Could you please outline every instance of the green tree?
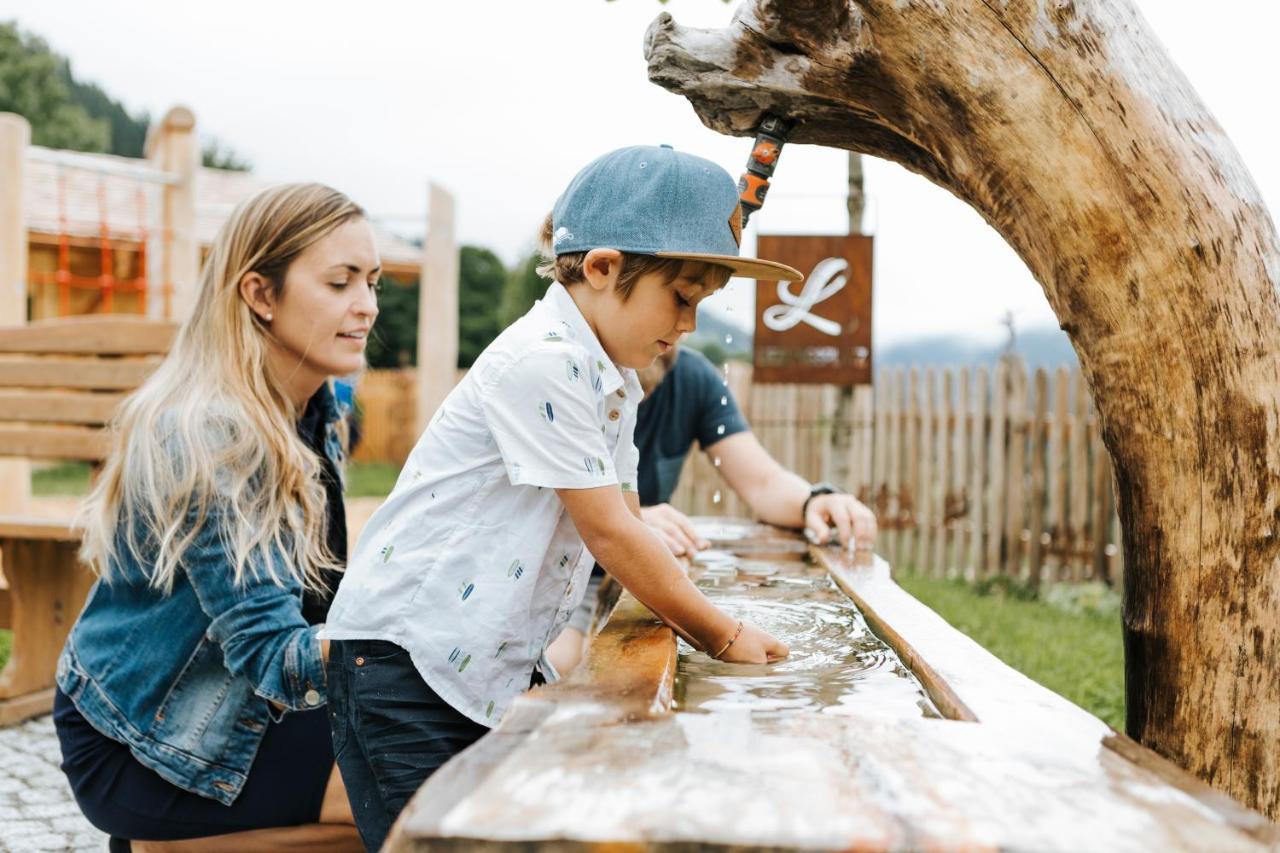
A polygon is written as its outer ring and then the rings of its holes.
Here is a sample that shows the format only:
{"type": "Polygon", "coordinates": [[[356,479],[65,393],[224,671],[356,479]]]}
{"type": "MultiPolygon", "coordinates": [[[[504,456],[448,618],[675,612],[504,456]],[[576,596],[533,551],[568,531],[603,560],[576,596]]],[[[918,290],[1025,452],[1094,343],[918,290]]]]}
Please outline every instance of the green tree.
{"type": "Polygon", "coordinates": [[[105,150],[116,155],[140,158],[144,156],[146,138],[150,122],[149,117],[144,113],[137,116],[132,114],[119,102],[113,99],[95,84],[77,81],[71,74],[69,64],[64,62],[65,80],[73,100],[83,108],[88,115],[97,120],[105,120],[109,127],[109,140],[105,150]]]}
{"type": "Polygon", "coordinates": [[[381,278],[382,286],[378,299],[379,314],[369,338],[366,355],[369,366],[376,369],[391,369],[412,366],[416,363],[419,293],[418,281],[410,283],[396,280],[385,274],[381,278]]]}
{"type": "Polygon", "coordinates": [[[25,117],[32,126],[32,142],[38,145],[84,151],[107,151],[111,140],[110,121],[92,116],[73,97],[69,84],[70,72],[66,60],[51,51],[41,38],[20,32],[15,22],[0,23],[0,111],[16,113],[25,117]]]}
{"type": "Polygon", "coordinates": [[[458,367],[470,367],[481,352],[498,334],[504,326],[499,317],[499,310],[508,273],[500,259],[491,251],[480,247],[463,245],[460,250],[459,267],[459,336],[458,367]]]}
{"type": "Polygon", "coordinates": [[[215,138],[209,138],[202,147],[202,164],[206,167],[230,171],[247,172],[251,170],[251,163],[237,152],[215,138]]]}
{"type": "Polygon", "coordinates": [[[503,290],[498,318],[502,327],[507,326],[526,313],[533,304],[545,294],[549,281],[537,273],[536,268],[544,261],[539,253],[534,252],[509,273],[503,290]]]}

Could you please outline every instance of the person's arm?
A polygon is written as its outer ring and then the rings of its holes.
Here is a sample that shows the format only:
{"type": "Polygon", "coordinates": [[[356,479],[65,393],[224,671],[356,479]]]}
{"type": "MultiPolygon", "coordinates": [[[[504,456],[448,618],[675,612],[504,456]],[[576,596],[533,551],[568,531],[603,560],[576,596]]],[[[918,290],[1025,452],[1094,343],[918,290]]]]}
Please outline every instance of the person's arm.
{"type": "Polygon", "coordinates": [[[741,632],[737,634],[739,621],[714,606],[687,577],[665,544],[639,518],[638,499],[624,496],[617,486],[586,489],[557,489],[558,493],[589,551],[602,566],[642,603],[694,645],[713,656],[738,634],[719,659],[732,662],[764,663],[784,658],[789,652],[785,645],[754,626],[744,623],[741,632]]]}
{"type": "Polygon", "coordinates": [[[222,536],[223,515],[214,509],[201,520],[192,543],[183,556],[182,565],[203,611],[211,620],[207,635],[220,645],[227,670],[246,677],[257,694],[282,709],[307,710],[322,704],[325,698],[324,662],[321,644],[315,635],[321,626],[309,626],[302,615],[299,583],[289,578],[277,584],[262,571],[248,571],[239,585],[233,578],[233,556],[222,536]]]}
{"type": "Polygon", "coordinates": [[[811,485],[802,478],[781,466],[767,451],[749,430],[728,437],[706,448],[708,455],[719,459],[718,469],[728,485],[748,503],[756,517],[771,524],[788,527],[803,527],[813,531],[817,544],[827,543],[831,526],[836,528],[838,541],[844,547],[873,548],[877,533],[876,520],[870,509],[848,494],[819,495],[808,501],[811,485]]]}

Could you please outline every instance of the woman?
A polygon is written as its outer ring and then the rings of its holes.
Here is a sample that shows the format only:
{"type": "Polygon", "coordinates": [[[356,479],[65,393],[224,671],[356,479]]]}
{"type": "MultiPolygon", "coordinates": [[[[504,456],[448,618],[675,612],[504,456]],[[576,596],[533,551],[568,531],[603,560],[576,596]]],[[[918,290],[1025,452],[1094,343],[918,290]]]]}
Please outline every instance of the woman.
{"type": "Polygon", "coordinates": [[[174,849],[276,849],[293,844],[310,849],[359,849],[347,799],[334,763],[325,705],[324,650],[316,635],[347,552],[341,488],[342,422],[328,379],[363,367],[365,339],[377,313],[378,252],[363,210],[342,194],[314,183],[269,188],[240,205],[219,232],[203,270],[197,302],[166,360],[118,412],[114,447],[85,506],[82,557],[100,576],[58,662],[55,716],[65,771],[82,811],[94,825],[118,839],[161,841],[224,836],[174,849]]]}

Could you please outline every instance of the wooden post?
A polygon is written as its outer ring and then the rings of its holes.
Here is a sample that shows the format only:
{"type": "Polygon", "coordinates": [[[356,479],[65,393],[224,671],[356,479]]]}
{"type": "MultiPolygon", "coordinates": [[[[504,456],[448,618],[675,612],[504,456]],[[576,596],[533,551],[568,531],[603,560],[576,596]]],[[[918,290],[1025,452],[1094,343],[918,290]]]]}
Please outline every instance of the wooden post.
{"type": "Polygon", "coordinates": [[[885,479],[888,497],[888,513],[893,522],[889,543],[888,556],[892,565],[898,566],[903,558],[902,543],[905,537],[904,520],[906,513],[902,492],[905,486],[902,474],[902,452],[905,430],[903,412],[906,402],[906,380],[904,370],[900,367],[893,372],[890,382],[888,403],[889,413],[887,419],[888,426],[887,453],[885,479]]]}
{"type": "Polygon", "coordinates": [[[1006,547],[1003,572],[1013,579],[1021,579],[1022,556],[1025,550],[1026,468],[1026,447],[1028,423],[1027,392],[1027,373],[1025,364],[1020,358],[1010,357],[1009,451],[1007,461],[1006,547]]]}
{"type": "Polygon", "coordinates": [[[1069,539],[1067,534],[1066,507],[1068,459],[1067,454],[1067,434],[1069,418],[1069,391],[1070,373],[1066,367],[1060,367],[1055,371],[1053,387],[1053,411],[1049,431],[1048,454],[1048,528],[1052,557],[1045,571],[1048,580],[1060,580],[1066,577],[1066,556],[1069,539]]]}
{"type": "Polygon", "coordinates": [[[458,320],[459,254],[454,234],[455,204],[452,195],[439,185],[432,182],[429,186],[428,218],[420,281],[420,291],[417,355],[417,426],[420,434],[453,387],[453,375],[457,368],[458,348],[458,320]]]}
{"type": "Polygon", "coordinates": [[[164,185],[161,195],[162,225],[160,238],[163,242],[158,292],[148,292],[147,311],[149,316],[182,321],[192,312],[197,295],[200,264],[199,238],[196,229],[196,178],[201,162],[201,157],[194,114],[186,107],[174,106],[149,132],[145,147],[146,156],[158,168],[173,176],[176,182],[164,185]]]}
{"type": "MultiPolygon", "coordinates": [[[[26,324],[27,320],[28,240],[25,206],[25,167],[31,132],[29,122],[21,116],[0,112],[0,327],[26,324]]],[[[0,512],[19,512],[25,509],[30,497],[30,464],[25,460],[0,458],[0,512]]]]}
{"type": "Polygon", "coordinates": [[[984,534],[987,505],[985,488],[988,460],[988,413],[990,408],[988,371],[984,365],[976,369],[973,393],[973,424],[970,434],[970,453],[972,465],[969,492],[971,511],[969,552],[970,580],[985,576],[987,566],[984,534]]]}
{"type": "Polygon", "coordinates": [[[1034,375],[1033,402],[1033,419],[1030,433],[1031,447],[1031,463],[1029,528],[1030,532],[1028,578],[1030,585],[1038,589],[1042,581],[1044,559],[1044,547],[1048,539],[1044,527],[1045,510],[1046,454],[1046,434],[1049,388],[1047,372],[1042,368],[1037,368],[1034,375]]]}
{"type": "Polygon", "coordinates": [[[1072,388],[1073,400],[1073,415],[1071,421],[1070,454],[1070,493],[1069,524],[1072,534],[1068,542],[1070,552],[1071,578],[1076,581],[1085,579],[1088,563],[1086,542],[1088,524],[1087,505],[1089,488],[1088,467],[1088,426],[1089,394],[1081,373],[1077,372],[1073,376],[1072,388]]]}
{"type": "Polygon", "coordinates": [[[1006,489],[1006,434],[1010,419],[1009,397],[1010,377],[1009,365],[1007,359],[1000,359],[995,368],[990,438],[988,449],[989,483],[988,491],[986,571],[987,575],[1000,573],[1002,569],[1005,533],[1004,528],[1006,489]]]}
{"type": "Polygon", "coordinates": [[[936,387],[937,397],[933,415],[935,423],[934,443],[935,469],[935,487],[932,495],[935,530],[930,559],[936,577],[945,577],[951,568],[948,562],[950,538],[950,532],[947,517],[951,480],[951,427],[953,411],[953,379],[951,369],[940,369],[940,375],[936,387]]]}
{"type": "Polygon", "coordinates": [[[925,494],[920,491],[920,468],[922,445],[921,441],[920,374],[918,368],[912,367],[909,371],[903,409],[905,426],[903,487],[906,515],[898,562],[907,564],[914,572],[921,573],[925,569],[917,561],[917,545],[922,535],[925,494]]]}
{"type": "Polygon", "coordinates": [[[949,570],[955,571],[958,577],[967,577],[969,573],[968,556],[968,543],[971,536],[972,504],[968,493],[971,465],[969,436],[971,403],[970,368],[961,367],[958,376],[957,397],[952,414],[954,426],[952,443],[951,512],[955,515],[948,559],[949,570]]]}

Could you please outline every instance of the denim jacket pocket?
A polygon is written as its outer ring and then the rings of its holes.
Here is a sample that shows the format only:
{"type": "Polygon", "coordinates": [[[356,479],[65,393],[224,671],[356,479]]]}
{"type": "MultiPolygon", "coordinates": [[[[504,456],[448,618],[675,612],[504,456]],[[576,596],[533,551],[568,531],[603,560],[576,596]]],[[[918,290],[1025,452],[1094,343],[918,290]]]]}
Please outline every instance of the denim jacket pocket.
{"type": "Polygon", "coordinates": [[[220,755],[231,737],[243,711],[253,698],[251,686],[246,678],[234,675],[226,668],[219,645],[205,636],[200,641],[157,710],[151,736],[162,743],[196,755],[207,756],[220,755]]]}

